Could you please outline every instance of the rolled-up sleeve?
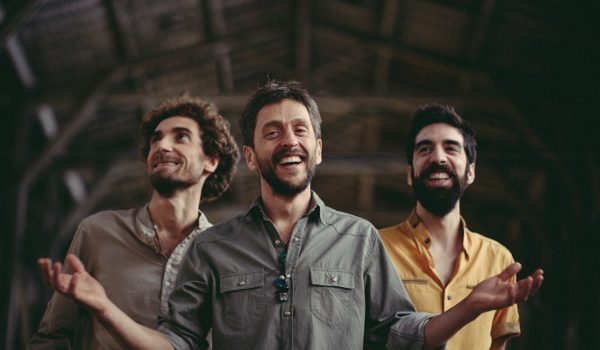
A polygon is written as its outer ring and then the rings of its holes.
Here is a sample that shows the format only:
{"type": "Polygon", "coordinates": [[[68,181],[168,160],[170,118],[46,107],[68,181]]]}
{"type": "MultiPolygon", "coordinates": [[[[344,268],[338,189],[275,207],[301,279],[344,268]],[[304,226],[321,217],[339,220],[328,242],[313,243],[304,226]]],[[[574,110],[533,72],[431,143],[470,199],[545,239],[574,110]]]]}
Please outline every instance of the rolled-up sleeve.
{"type": "MultiPolygon", "coordinates": [[[[368,313],[366,323],[366,335],[369,348],[380,348],[414,350],[422,349],[424,341],[424,328],[428,320],[436,315],[428,313],[416,312],[414,307],[384,248],[378,234],[373,234],[373,246],[368,260],[366,274],[366,288],[368,307],[368,313]]],[[[439,348],[445,349],[445,346],[439,348]]]]}

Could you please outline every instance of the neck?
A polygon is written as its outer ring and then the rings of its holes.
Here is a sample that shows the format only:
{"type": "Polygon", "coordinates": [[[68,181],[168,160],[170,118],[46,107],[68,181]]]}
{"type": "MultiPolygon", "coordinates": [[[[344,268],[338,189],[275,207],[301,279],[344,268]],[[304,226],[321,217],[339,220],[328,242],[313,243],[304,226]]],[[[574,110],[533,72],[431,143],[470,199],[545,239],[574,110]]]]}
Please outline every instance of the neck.
{"type": "Polygon", "coordinates": [[[308,211],[312,194],[309,186],[301,192],[293,196],[283,196],[273,192],[270,186],[265,183],[261,183],[261,193],[264,209],[268,217],[274,224],[281,238],[284,242],[288,243],[294,228],[299,219],[308,211]]]}
{"type": "Polygon", "coordinates": [[[460,232],[460,205],[459,201],[454,208],[449,213],[442,217],[434,215],[428,211],[417,201],[416,212],[420,219],[431,233],[433,239],[436,243],[450,247],[462,241],[462,236],[460,232]]]}
{"type": "Polygon", "coordinates": [[[159,227],[161,235],[166,235],[172,238],[178,238],[181,240],[187,236],[197,225],[198,219],[198,211],[201,195],[201,189],[192,187],[187,189],[176,192],[173,197],[167,198],[162,196],[155,191],[152,196],[148,207],[153,223],[159,227]]]}

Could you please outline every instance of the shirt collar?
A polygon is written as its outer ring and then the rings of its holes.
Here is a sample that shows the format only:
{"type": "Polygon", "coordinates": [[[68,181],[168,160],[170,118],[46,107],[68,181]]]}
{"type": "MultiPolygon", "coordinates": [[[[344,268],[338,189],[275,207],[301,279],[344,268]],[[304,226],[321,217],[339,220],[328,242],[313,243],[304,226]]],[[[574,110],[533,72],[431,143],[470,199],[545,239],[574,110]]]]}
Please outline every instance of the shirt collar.
{"type": "MultiPolygon", "coordinates": [[[[423,225],[420,218],[416,212],[416,208],[414,208],[409,215],[407,220],[411,227],[411,231],[417,240],[428,247],[428,249],[431,244],[431,235],[429,231],[424,224],[423,225]]],[[[462,232],[463,242],[463,251],[467,259],[469,259],[471,250],[472,252],[473,242],[471,233],[468,229],[465,220],[461,215],[460,220],[460,228],[462,232]]]]}
{"type": "MultiPolygon", "coordinates": [[[[308,212],[303,216],[308,216],[309,218],[318,219],[322,224],[324,221],[324,211],[327,208],[324,203],[317,194],[313,191],[311,191],[311,198],[308,212]]],[[[252,217],[256,215],[260,215],[265,220],[270,220],[266,214],[264,210],[263,201],[261,196],[258,196],[252,203],[249,208],[244,217],[252,217]]]]}
{"type": "MultiPolygon", "coordinates": [[[[155,251],[160,252],[160,248],[157,243],[156,236],[156,230],[149,211],[149,203],[148,203],[138,211],[136,218],[136,223],[139,229],[136,232],[137,237],[145,244],[153,248],[155,251]]],[[[214,226],[208,220],[206,216],[202,211],[198,210],[198,226],[188,235],[191,237],[195,236],[209,227],[214,226]]]]}

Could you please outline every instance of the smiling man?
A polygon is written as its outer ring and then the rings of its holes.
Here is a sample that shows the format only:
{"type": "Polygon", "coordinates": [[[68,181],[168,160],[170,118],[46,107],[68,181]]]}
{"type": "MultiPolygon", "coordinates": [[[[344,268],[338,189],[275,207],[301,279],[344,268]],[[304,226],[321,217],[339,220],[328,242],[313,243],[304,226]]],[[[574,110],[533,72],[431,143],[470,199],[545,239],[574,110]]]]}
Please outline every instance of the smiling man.
{"type": "MultiPolygon", "coordinates": [[[[476,147],[475,134],[466,121],[459,116],[452,107],[441,105],[422,106],[415,114],[409,132],[408,144],[406,153],[408,162],[408,184],[412,186],[417,201],[416,206],[407,220],[400,224],[380,231],[387,250],[417,310],[426,312],[441,313],[449,309],[466,298],[477,283],[497,274],[514,261],[510,252],[499,243],[469,230],[460,214],[460,199],[466,189],[475,180],[476,147]]],[[[520,334],[517,304],[498,310],[486,312],[462,329],[447,342],[448,350],[471,349],[505,349],[507,338],[520,334]]]]}
{"type": "MultiPolygon", "coordinates": [[[[84,268],[103,285],[107,296],[126,316],[138,323],[156,328],[159,311],[167,311],[167,302],[184,255],[193,239],[211,225],[199,208],[200,201],[207,202],[218,198],[229,186],[239,157],[237,145],[230,133],[227,121],[219,115],[214,105],[198,99],[184,97],[167,101],[144,116],[141,126],[144,141],[141,151],[154,191],[148,204],[140,208],[125,210],[100,212],[82,220],[74,237],[68,253],[79,257],[84,268]]],[[[122,347],[92,314],[72,300],[56,292],[50,302],[37,332],[31,340],[27,349],[117,349],[122,347]]],[[[40,267],[47,271],[52,267],[49,259],[40,259],[40,267]]]]}
{"type": "Polygon", "coordinates": [[[75,274],[64,274],[55,269],[45,271],[51,284],[60,292],[82,302],[126,347],[134,349],[205,349],[205,336],[212,329],[214,349],[379,349],[387,347],[397,349],[432,349],[442,346],[448,337],[484,311],[504,307],[527,298],[541,286],[541,271],[516,283],[504,283],[520,269],[518,264],[511,265],[501,273],[475,286],[469,298],[446,313],[436,316],[415,311],[385,251],[376,229],[366,220],[329,208],[311,188],[311,179],[322,160],[321,119],[316,103],[299,83],[269,81],[252,96],[240,120],[244,144],[243,149],[247,165],[259,178],[260,194],[247,211],[228,221],[209,229],[195,239],[180,270],[167,312],[160,315],[158,331],[140,326],[127,317],[106,298],[103,288],[94,280],[76,258],[68,257],[75,274]]]}

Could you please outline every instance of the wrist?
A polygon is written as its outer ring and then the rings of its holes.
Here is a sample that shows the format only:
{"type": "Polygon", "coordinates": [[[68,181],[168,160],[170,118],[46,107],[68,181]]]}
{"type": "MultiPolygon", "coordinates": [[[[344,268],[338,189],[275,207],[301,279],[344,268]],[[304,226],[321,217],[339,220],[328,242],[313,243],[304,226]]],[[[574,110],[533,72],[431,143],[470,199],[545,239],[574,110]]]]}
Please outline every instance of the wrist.
{"type": "Polygon", "coordinates": [[[97,318],[101,320],[107,320],[115,317],[116,313],[120,310],[106,297],[103,299],[98,301],[97,307],[92,310],[92,314],[97,318]]]}
{"type": "Polygon", "coordinates": [[[472,321],[478,317],[482,312],[478,304],[470,294],[458,304],[457,303],[457,308],[460,308],[462,314],[466,322],[467,323],[472,321]]]}

